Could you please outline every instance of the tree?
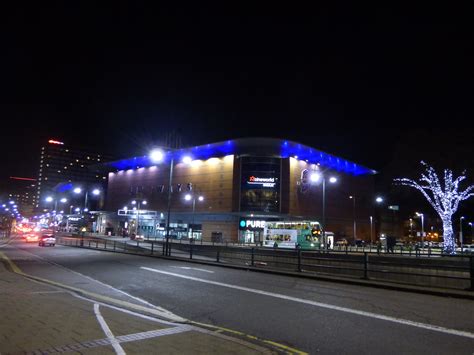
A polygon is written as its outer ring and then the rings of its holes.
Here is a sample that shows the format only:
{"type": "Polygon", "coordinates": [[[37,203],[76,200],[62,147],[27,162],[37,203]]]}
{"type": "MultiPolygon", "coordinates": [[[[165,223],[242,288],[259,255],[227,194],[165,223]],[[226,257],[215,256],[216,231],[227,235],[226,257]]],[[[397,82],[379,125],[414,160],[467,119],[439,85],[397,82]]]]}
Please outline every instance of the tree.
{"type": "Polygon", "coordinates": [[[405,178],[393,179],[397,183],[418,189],[439,215],[442,221],[443,225],[444,252],[450,254],[455,254],[455,243],[452,224],[452,217],[458,209],[460,202],[468,199],[473,196],[474,185],[468,186],[464,191],[460,191],[460,183],[467,178],[464,171],[459,177],[454,179],[452,170],[444,169],[444,181],[441,182],[434,168],[422,161],[420,162],[425,168],[425,173],[422,173],[419,183],[413,180],[405,178]]]}

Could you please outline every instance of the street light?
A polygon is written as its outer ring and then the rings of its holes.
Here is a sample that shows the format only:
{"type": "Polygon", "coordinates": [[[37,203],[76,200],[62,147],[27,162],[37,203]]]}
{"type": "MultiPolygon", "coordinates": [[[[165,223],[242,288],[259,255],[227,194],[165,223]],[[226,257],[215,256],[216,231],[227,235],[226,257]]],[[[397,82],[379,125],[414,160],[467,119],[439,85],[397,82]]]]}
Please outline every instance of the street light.
{"type": "Polygon", "coordinates": [[[420,217],[421,217],[422,234],[421,236],[422,244],[422,250],[424,253],[424,233],[425,235],[424,230],[424,214],[422,213],[416,212],[416,215],[420,217]]]}
{"type": "MultiPolygon", "coordinates": [[[[323,238],[324,248],[327,252],[328,246],[327,248],[326,233],[326,211],[325,213],[326,203],[326,177],[322,174],[318,172],[314,172],[310,175],[310,179],[311,183],[318,183],[321,179],[322,181],[322,220],[323,238]]],[[[329,178],[329,182],[333,184],[337,182],[337,178],[333,176],[329,178]]]]}
{"type": "Polygon", "coordinates": [[[351,195],[352,196],[348,196],[350,197],[348,198],[353,200],[353,233],[354,245],[356,242],[356,207],[356,197],[351,195]]]}
{"type": "Polygon", "coordinates": [[[373,240],[373,216],[371,216],[369,217],[370,221],[370,235],[371,247],[369,248],[372,248],[373,240]]]}
{"type": "MultiPolygon", "coordinates": [[[[170,221],[171,203],[171,199],[173,172],[174,158],[171,153],[170,164],[170,168],[169,181],[168,192],[167,213],[166,236],[166,242],[165,255],[169,255],[170,250],[169,249],[169,239],[170,221]]],[[[149,156],[152,162],[158,163],[164,161],[164,151],[157,149],[151,151],[149,156]]]]}
{"type": "Polygon", "coordinates": [[[377,196],[375,200],[377,203],[381,203],[385,200],[381,197],[379,196],[378,197],[377,196]]]}
{"type": "Polygon", "coordinates": [[[460,239],[461,253],[463,253],[463,234],[462,225],[462,221],[464,218],[464,216],[461,216],[460,219],[460,239]]]}
{"type": "MultiPolygon", "coordinates": [[[[196,196],[195,194],[191,195],[192,194],[186,194],[185,196],[185,200],[188,201],[192,200],[192,224],[193,228],[194,228],[195,216],[195,210],[196,196]]],[[[204,197],[202,196],[198,196],[198,201],[202,202],[204,199],[204,197]]],[[[188,239],[189,237],[189,232],[191,229],[192,228],[188,228],[188,239]]],[[[191,237],[190,240],[192,237],[192,235],[194,231],[194,229],[193,229],[191,233],[191,237]]]]}
{"type": "MultiPolygon", "coordinates": [[[[137,212],[137,216],[136,231],[136,235],[138,235],[139,229],[139,225],[140,209],[141,205],[147,205],[147,201],[145,200],[134,200],[130,203],[133,205],[135,205],[138,207],[133,207],[133,210],[137,212]]],[[[125,212],[127,208],[128,207],[124,207],[125,212]]]]}

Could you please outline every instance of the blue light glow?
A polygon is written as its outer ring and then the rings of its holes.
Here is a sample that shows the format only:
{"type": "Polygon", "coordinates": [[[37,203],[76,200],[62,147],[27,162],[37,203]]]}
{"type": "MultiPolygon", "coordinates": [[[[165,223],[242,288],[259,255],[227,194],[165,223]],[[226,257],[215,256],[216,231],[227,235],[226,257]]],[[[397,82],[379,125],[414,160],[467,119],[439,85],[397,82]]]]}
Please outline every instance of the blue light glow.
{"type": "Polygon", "coordinates": [[[325,153],[316,149],[294,142],[268,138],[257,139],[257,138],[229,140],[223,142],[209,144],[165,152],[164,160],[160,163],[153,162],[147,155],[126,159],[105,164],[116,171],[121,170],[136,169],[137,166],[146,167],[165,165],[169,164],[172,157],[175,163],[180,163],[187,156],[191,156],[195,160],[207,160],[213,157],[223,157],[228,155],[251,154],[252,150],[258,151],[262,149],[272,151],[267,155],[278,155],[283,158],[298,156],[298,160],[302,160],[306,161],[310,164],[318,164],[322,167],[330,168],[335,171],[357,176],[360,175],[371,175],[377,172],[370,169],[339,157],[325,153]],[[259,144],[260,139],[263,144],[259,144]]]}

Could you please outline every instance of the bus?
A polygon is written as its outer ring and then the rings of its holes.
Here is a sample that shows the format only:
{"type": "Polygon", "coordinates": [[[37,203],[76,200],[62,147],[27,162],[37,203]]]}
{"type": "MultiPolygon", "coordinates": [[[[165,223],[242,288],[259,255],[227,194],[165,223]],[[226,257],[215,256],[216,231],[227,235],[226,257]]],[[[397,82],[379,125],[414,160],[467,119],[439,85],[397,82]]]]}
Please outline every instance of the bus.
{"type": "Polygon", "coordinates": [[[318,221],[279,221],[277,222],[265,222],[263,247],[281,248],[287,248],[294,249],[298,246],[302,249],[319,249],[323,248],[323,239],[321,227],[318,221]]]}

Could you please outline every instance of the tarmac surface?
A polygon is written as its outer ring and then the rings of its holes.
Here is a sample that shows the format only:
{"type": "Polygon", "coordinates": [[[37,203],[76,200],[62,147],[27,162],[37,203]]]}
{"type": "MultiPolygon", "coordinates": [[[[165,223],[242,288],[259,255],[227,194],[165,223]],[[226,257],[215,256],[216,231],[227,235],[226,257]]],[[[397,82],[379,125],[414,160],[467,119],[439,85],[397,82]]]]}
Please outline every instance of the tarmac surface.
{"type": "MultiPolygon", "coordinates": [[[[77,280],[70,280],[75,275],[68,272],[69,284],[76,283],[75,287],[25,274],[4,252],[0,251],[0,301],[0,354],[46,354],[65,353],[88,354],[259,354],[268,354],[281,352],[268,344],[253,342],[234,336],[229,336],[219,329],[208,329],[193,324],[160,308],[141,304],[137,300],[119,292],[116,296],[111,288],[76,275],[77,280]],[[89,283],[87,290],[77,287],[89,283]]],[[[56,273],[66,272],[58,266],[50,265],[56,273]]],[[[0,243],[4,248],[6,243],[0,243]]]]}

